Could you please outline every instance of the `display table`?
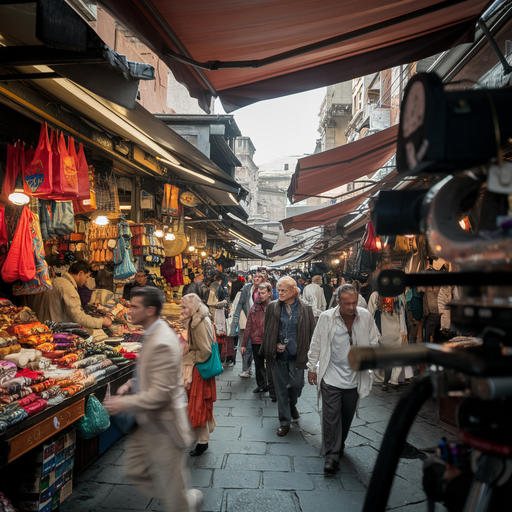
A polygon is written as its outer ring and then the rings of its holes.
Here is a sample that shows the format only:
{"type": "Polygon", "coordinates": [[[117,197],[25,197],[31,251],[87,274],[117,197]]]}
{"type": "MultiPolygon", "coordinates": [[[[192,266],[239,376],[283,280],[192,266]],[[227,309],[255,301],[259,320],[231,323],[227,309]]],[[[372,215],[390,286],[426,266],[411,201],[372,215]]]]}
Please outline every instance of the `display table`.
{"type": "MultiPolygon", "coordinates": [[[[113,395],[119,387],[131,378],[135,363],[130,363],[115,372],[99,381],[93,386],[82,391],[76,395],[65,400],[61,404],[46,409],[7,430],[0,438],[0,467],[3,467],[42,443],[77,420],[84,415],[86,399],[90,394],[94,394],[101,401],[105,398],[108,383],[113,395]]],[[[94,455],[87,450],[88,454],[83,461],[83,453],[77,457],[79,464],[75,467],[75,472],[79,470],[93,458],[97,456],[97,451],[94,455]]],[[[78,444],[85,448],[90,440],[78,444]]]]}

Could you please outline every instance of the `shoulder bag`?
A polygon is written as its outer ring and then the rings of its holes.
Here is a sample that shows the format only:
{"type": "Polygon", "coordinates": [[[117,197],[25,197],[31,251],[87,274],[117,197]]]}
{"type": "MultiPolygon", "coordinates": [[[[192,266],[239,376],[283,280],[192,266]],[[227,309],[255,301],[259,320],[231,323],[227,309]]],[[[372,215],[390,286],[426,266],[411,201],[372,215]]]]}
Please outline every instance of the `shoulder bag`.
{"type": "Polygon", "coordinates": [[[202,378],[206,380],[217,376],[223,373],[223,369],[218,346],[214,332],[213,328],[210,323],[211,332],[210,333],[213,342],[211,346],[212,353],[209,359],[205,362],[196,364],[198,370],[202,378]]]}

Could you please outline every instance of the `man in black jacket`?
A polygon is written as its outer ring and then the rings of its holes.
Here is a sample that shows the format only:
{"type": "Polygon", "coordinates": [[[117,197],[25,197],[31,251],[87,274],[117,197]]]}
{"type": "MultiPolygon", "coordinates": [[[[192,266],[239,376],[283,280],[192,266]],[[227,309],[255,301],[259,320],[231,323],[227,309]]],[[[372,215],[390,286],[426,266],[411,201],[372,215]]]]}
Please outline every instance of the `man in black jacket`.
{"type": "Polygon", "coordinates": [[[277,430],[277,436],[284,436],[289,432],[291,421],[300,418],[296,405],[304,384],[304,371],[307,367],[307,355],[314,330],[316,324],[312,308],[303,302],[299,297],[300,291],[295,281],[290,277],[282,277],[277,284],[279,299],[270,303],[265,309],[265,323],[263,340],[261,349],[265,357],[268,367],[272,372],[277,401],[280,426],[277,430]]]}

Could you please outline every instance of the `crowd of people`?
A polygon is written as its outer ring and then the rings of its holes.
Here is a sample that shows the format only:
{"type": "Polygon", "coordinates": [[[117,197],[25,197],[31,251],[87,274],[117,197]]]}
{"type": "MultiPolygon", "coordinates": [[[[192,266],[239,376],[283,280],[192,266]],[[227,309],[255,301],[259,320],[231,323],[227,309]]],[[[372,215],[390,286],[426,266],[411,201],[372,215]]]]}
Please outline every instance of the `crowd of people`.
{"type": "Polygon", "coordinates": [[[195,275],[183,293],[181,301],[184,345],[159,317],[165,298],[157,288],[147,285],[142,274],[132,288],[130,312],[132,320],[145,328],[144,344],[133,379],[119,390],[117,396],[106,405],[111,414],[135,413],[136,422],[128,446],[130,464],[127,473],[132,480],[161,498],[164,503],[183,503],[181,510],[194,510],[200,501],[199,493],[190,489],[189,478],[183,458],[184,448],[190,446],[189,456],[201,456],[208,448],[209,437],[215,428],[214,405],[216,398],[216,377],[203,378],[197,366],[213,358],[217,340],[223,339],[222,364],[227,367],[235,365],[237,351],[242,357],[241,378],[251,378],[253,361],[256,384],[254,394],[268,393],[271,400],[277,403],[276,434],[281,437],[288,435],[292,422],[299,419],[298,402],[306,381],[317,388],[318,398],[322,400],[322,446],[325,474],[336,472],[359,401],[370,393],[373,381],[382,382],[382,390],[414,377],[411,367],[389,369],[382,374],[352,370],[347,360],[351,346],[393,346],[417,340],[408,335],[408,326],[413,320],[416,336],[421,329],[416,309],[407,307],[413,299],[421,296],[419,291],[394,298],[385,298],[355,280],[349,284],[341,277],[339,285],[333,276],[314,275],[309,282],[301,275],[270,276],[262,269],[242,279],[238,274],[195,275]]]}

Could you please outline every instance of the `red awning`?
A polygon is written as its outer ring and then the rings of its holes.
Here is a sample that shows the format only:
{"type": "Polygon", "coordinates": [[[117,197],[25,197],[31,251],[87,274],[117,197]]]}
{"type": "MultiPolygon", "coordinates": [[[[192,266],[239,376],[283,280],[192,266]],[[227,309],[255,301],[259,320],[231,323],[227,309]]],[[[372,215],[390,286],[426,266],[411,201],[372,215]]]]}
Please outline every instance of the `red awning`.
{"type": "Polygon", "coordinates": [[[488,0],[371,0],[362,1],[316,0],[196,0],[185,2],[162,0],[122,0],[98,0],[124,26],[158,55],[170,68],[177,80],[186,85],[191,95],[198,98],[202,107],[209,108],[212,95],[219,95],[227,112],[261,100],[282,96],[340,82],[433,55],[462,42],[470,41],[475,23],[492,1],[488,0]]]}
{"type": "Polygon", "coordinates": [[[349,213],[353,212],[362,204],[364,200],[373,195],[378,191],[385,188],[391,187],[395,184],[388,181],[397,175],[395,171],[385,178],[370,188],[358,195],[327,207],[316,210],[284,219],[280,221],[285,231],[288,232],[293,229],[302,230],[309,228],[328,224],[333,222],[337,222],[339,218],[349,213]]]}
{"type": "Polygon", "coordinates": [[[323,193],[354,181],[379,169],[391,158],[396,151],[396,143],[398,131],[398,124],[379,132],[356,141],[330,150],[299,159],[288,190],[288,197],[293,204],[309,197],[318,196],[323,193]]]}

